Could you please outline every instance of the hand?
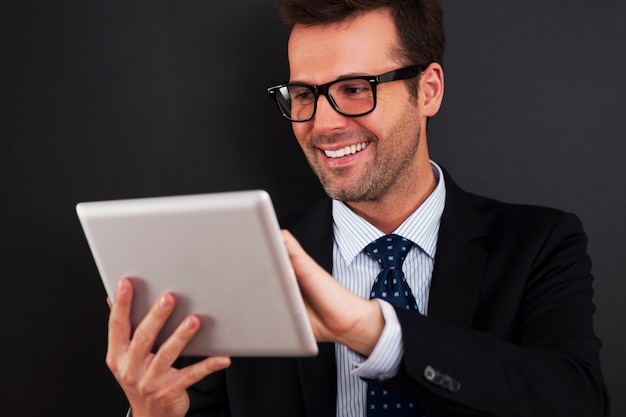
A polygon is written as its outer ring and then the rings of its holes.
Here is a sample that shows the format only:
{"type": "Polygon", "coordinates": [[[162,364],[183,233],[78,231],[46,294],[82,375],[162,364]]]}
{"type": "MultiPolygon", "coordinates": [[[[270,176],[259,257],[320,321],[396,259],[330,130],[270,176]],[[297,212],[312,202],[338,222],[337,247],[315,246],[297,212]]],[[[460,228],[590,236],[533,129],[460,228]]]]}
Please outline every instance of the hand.
{"type": "Polygon", "coordinates": [[[293,236],[287,231],[282,231],[284,241],[299,284],[317,341],[329,341],[342,344],[364,355],[369,356],[379,339],[385,324],[384,318],[378,302],[374,300],[365,300],[353,294],[342,286],[307,254],[293,236]]]}
{"type": "Polygon", "coordinates": [[[136,329],[131,340],[130,314],[133,288],[128,279],[122,279],[118,285],[115,301],[111,307],[109,326],[108,349],[106,359],[106,363],[127,396],[133,411],[133,417],[183,417],[189,408],[189,397],[185,389],[209,374],[230,366],[230,358],[217,356],[209,358],[180,370],[173,368],[173,364],[189,341],[200,328],[200,320],[193,315],[186,317],[177,329],[160,347],[156,353],[151,353],[156,336],[175,307],[175,298],[170,294],[162,294],[136,329]]]}

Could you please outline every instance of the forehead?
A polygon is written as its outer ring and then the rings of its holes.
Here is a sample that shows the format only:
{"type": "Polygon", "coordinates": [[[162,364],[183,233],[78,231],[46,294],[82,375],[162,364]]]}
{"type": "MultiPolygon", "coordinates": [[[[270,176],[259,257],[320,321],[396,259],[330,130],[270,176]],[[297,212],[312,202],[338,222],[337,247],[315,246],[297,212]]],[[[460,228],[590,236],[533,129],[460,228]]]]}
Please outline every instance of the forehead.
{"type": "Polygon", "coordinates": [[[323,83],[344,75],[357,73],[366,74],[375,74],[382,73],[395,68],[400,63],[398,58],[394,57],[394,53],[399,47],[399,41],[395,25],[391,16],[386,10],[377,10],[358,15],[348,20],[337,23],[310,26],[298,25],[294,27],[290,36],[288,48],[290,71],[290,79],[312,83],[323,83]]]}

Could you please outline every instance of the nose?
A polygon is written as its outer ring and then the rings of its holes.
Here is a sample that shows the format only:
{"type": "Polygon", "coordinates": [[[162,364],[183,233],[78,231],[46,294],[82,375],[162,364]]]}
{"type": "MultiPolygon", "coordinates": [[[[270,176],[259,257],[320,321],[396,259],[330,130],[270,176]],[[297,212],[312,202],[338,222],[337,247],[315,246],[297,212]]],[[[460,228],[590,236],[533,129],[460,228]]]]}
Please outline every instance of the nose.
{"type": "Polygon", "coordinates": [[[320,95],[318,98],[317,106],[315,115],[311,122],[313,123],[314,129],[317,133],[326,134],[339,130],[344,129],[348,123],[348,117],[342,115],[335,110],[326,96],[320,95]]]}

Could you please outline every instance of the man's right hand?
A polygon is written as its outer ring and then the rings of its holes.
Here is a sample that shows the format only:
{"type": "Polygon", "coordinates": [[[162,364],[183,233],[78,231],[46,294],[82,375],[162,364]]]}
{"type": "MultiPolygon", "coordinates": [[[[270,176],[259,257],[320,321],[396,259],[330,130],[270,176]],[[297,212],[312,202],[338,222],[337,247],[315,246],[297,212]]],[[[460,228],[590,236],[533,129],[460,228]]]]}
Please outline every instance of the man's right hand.
{"type": "Polygon", "coordinates": [[[158,333],[175,307],[175,299],[172,294],[166,293],[160,296],[144,319],[136,328],[131,338],[130,314],[133,289],[129,279],[122,279],[117,286],[115,301],[112,305],[109,320],[108,348],[106,362],[129,400],[133,413],[133,417],[183,417],[189,408],[189,397],[185,389],[210,374],[230,366],[230,358],[223,356],[209,357],[202,361],[179,370],[172,366],[186,345],[200,328],[200,320],[195,316],[191,315],[185,318],[175,331],[160,347],[156,353],[151,352],[158,333]]]}

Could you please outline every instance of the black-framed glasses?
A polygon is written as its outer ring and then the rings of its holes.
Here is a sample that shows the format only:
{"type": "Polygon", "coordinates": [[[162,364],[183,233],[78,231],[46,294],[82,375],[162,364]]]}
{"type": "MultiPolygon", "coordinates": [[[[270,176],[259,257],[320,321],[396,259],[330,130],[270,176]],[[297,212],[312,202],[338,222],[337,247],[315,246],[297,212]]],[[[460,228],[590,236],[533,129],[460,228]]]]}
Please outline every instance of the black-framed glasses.
{"type": "Polygon", "coordinates": [[[296,82],[282,84],[268,88],[268,94],[274,98],[283,116],[293,122],[303,122],[310,121],[315,115],[319,96],[324,95],[335,110],[342,115],[352,117],[362,116],[372,112],[376,106],[376,86],[379,84],[399,80],[407,80],[415,77],[421,72],[423,67],[419,65],[412,65],[406,67],[390,71],[377,76],[361,76],[341,78],[322,85],[312,85],[296,82]]]}

